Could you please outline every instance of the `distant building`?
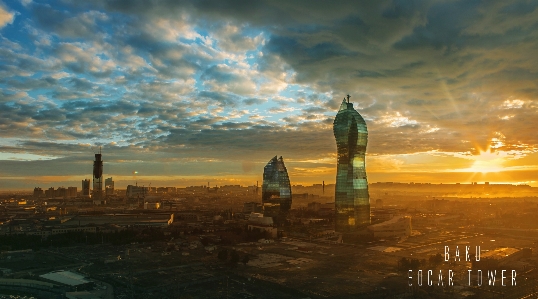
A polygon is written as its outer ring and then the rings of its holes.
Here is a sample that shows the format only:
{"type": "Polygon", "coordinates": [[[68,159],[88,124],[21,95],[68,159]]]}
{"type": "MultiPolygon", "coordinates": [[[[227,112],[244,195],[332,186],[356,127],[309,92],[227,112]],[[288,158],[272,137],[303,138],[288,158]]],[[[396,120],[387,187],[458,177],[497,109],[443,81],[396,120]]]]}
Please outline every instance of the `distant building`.
{"type": "Polygon", "coordinates": [[[166,193],[167,191],[166,187],[157,187],[156,189],[156,193],[166,193]]]}
{"type": "Polygon", "coordinates": [[[65,197],[70,198],[76,198],[77,196],[77,187],[68,187],[67,190],[67,196],[65,197]]]}
{"type": "Polygon", "coordinates": [[[247,202],[243,204],[243,213],[253,213],[251,212],[257,213],[261,211],[261,207],[260,203],[256,202],[247,202]]]}
{"type": "Polygon", "coordinates": [[[100,199],[96,198],[92,198],[93,205],[102,205],[106,204],[106,200],[103,198],[100,199]]]}
{"type": "Polygon", "coordinates": [[[272,217],[267,217],[260,213],[251,213],[248,220],[248,223],[254,225],[269,226],[273,226],[274,222],[272,217]]]}
{"type": "Polygon", "coordinates": [[[293,195],[292,200],[295,202],[301,201],[308,200],[308,193],[299,193],[295,192],[293,195]]]}
{"type": "Polygon", "coordinates": [[[392,208],[377,208],[372,210],[371,215],[372,223],[376,224],[379,223],[387,221],[393,218],[401,212],[396,209],[392,208]]]}
{"type": "Polygon", "coordinates": [[[258,194],[258,186],[252,185],[254,186],[247,186],[247,193],[250,194],[258,194]]]}
{"type": "Polygon", "coordinates": [[[199,221],[200,219],[200,214],[197,212],[177,212],[175,214],[178,220],[189,221],[199,221]]]}
{"type": "Polygon", "coordinates": [[[95,154],[95,159],[93,165],[93,191],[92,198],[95,204],[103,204],[105,203],[103,191],[103,164],[101,151],[99,154],[95,154]]]}
{"type": "Polygon", "coordinates": [[[451,208],[449,200],[432,198],[434,199],[426,201],[426,204],[429,210],[434,211],[439,211],[443,210],[447,211],[451,208]]]}
{"type": "Polygon", "coordinates": [[[321,207],[321,203],[317,202],[312,202],[308,204],[308,210],[311,211],[317,212],[319,211],[321,207]]]}
{"type": "Polygon", "coordinates": [[[335,196],[335,210],[336,214],[335,223],[335,230],[338,232],[354,232],[370,224],[370,206],[367,177],[365,167],[365,156],[367,144],[368,134],[366,123],[361,115],[353,108],[353,104],[349,102],[349,94],[343,101],[335,118],[333,126],[334,135],[336,140],[338,157],[335,196]]]}
{"type": "Polygon", "coordinates": [[[114,182],[112,177],[105,179],[105,192],[106,196],[109,196],[114,194],[114,182]]]}
{"type": "Polygon", "coordinates": [[[375,238],[403,237],[410,236],[412,231],[411,220],[411,216],[397,216],[389,220],[381,223],[368,226],[368,230],[372,232],[375,238]]]}
{"type": "Polygon", "coordinates": [[[55,196],[55,191],[54,187],[50,187],[49,189],[45,190],[45,197],[48,198],[54,198],[55,196]]]}
{"type": "Polygon", "coordinates": [[[376,209],[382,209],[383,207],[383,200],[381,199],[377,199],[375,205],[376,209]]]}
{"type": "Polygon", "coordinates": [[[86,180],[82,180],[82,197],[90,197],[90,185],[91,181],[88,179],[84,179],[86,180]]]}
{"type": "Polygon", "coordinates": [[[92,289],[95,283],[87,279],[83,276],[79,274],[70,271],[58,270],[60,271],[55,271],[40,275],[39,277],[46,280],[54,283],[59,284],[71,290],[78,290],[76,291],[84,290],[88,290],[92,289]]]}
{"type": "Polygon", "coordinates": [[[127,188],[126,192],[126,196],[129,198],[144,198],[146,194],[150,193],[149,192],[149,187],[140,186],[134,185],[128,185],[127,188]]]}
{"type": "Polygon", "coordinates": [[[156,202],[145,202],[144,205],[144,209],[151,210],[155,210],[160,208],[160,203],[156,202]]]}
{"type": "Polygon", "coordinates": [[[273,217],[267,217],[260,213],[251,213],[248,220],[248,230],[260,231],[264,231],[267,232],[270,237],[274,238],[278,237],[277,236],[278,229],[277,228],[273,226],[273,217]]]}
{"type": "Polygon", "coordinates": [[[40,187],[36,187],[34,188],[33,197],[35,198],[39,198],[44,196],[44,192],[40,187]]]}
{"type": "Polygon", "coordinates": [[[209,192],[207,190],[208,187],[201,185],[203,186],[189,186],[185,188],[185,191],[188,192],[194,192],[192,193],[199,192],[203,192],[205,193],[209,192]]]}
{"type": "Polygon", "coordinates": [[[176,187],[157,187],[156,189],[156,193],[176,193],[176,187]]]}
{"type": "Polygon", "coordinates": [[[292,200],[291,186],[288,174],[282,157],[278,158],[276,156],[270,160],[264,168],[262,191],[262,200],[264,215],[273,218],[277,224],[282,224],[286,219],[287,214],[291,208],[292,200]]]}
{"type": "Polygon", "coordinates": [[[248,194],[249,187],[243,187],[239,185],[224,185],[219,187],[217,192],[219,193],[232,194],[248,194]]]}
{"type": "Polygon", "coordinates": [[[516,248],[502,247],[492,250],[480,254],[480,261],[476,261],[476,259],[472,259],[472,266],[474,269],[493,270],[499,270],[504,267],[510,267],[513,269],[514,263],[522,259],[529,258],[532,256],[532,248],[516,248]]]}
{"type": "Polygon", "coordinates": [[[330,202],[330,203],[321,204],[318,213],[321,217],[322,216],[334,215],[335,211],[335,204],[334,202],[330,202]]]}
{"type": "Polygon", "coordinates": [[[68,197],[67,196],[67,189],[63,187],[59,187],[55,192],[55,197],[64,198],[68,197]]]}
{"type": "Polygon", "coordinates": [[[121,227],[166,227],[170,225],[174,222],[174,214],[170,213],[154,213],[142,214],[114,214],[92,215],[85,216],[79,215],[64,223],[66,227],[76,226],[80,224],[81,226],[86,225],[96,225],[100,226],[108,224],[112,224],[121,227]]]}

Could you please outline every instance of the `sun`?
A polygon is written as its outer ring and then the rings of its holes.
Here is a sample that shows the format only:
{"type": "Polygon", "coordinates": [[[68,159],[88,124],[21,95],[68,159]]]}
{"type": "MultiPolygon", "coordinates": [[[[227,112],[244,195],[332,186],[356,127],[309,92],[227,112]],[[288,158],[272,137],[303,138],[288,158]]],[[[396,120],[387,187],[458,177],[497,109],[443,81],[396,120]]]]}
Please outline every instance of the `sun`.
{"type": "Polygon", "coordinates": [[[472,166],[465,171],[469,172],[482,173],[498,172],[504,170],[503,165],[505,161],[505,154],[498,152],[494,152],[490,149],[491,150],[481,151],[479,155],[471,156],[474,161],[472,166]]]}

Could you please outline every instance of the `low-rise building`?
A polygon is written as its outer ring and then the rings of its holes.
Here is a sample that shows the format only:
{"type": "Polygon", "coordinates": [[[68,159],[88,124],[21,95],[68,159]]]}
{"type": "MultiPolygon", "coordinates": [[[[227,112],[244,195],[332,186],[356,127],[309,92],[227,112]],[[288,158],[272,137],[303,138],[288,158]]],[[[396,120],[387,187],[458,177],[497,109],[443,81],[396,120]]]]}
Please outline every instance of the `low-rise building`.
{"type": "Polygon", "coordinates": [[[145,202],[144,205],[144,209],[149,210],[156,210],[160,208],[161,206],[159,202],[145,202]]]}
{"type": "Polygon", "coordinates": [[[65,286],[73,290],[87,290],[92,288],[94,284],[92,281],[88,280],[83,276],[79,274],[69,271],[59,270],[61,271],[55,271],[40,275],[39,277],[47,281],[50,281],[57,284],[65,286]]]}
{"type": "Polygon", "coordinates": [[[504,247],[489,251],[480,254],[480,260],[473,259],[473,268],[487,270],[492,270],[499,269],[504,266],[512,266],[512,264],[523,259],[528,258],[532,256],[532,248],[517,248],[504,247]]]}

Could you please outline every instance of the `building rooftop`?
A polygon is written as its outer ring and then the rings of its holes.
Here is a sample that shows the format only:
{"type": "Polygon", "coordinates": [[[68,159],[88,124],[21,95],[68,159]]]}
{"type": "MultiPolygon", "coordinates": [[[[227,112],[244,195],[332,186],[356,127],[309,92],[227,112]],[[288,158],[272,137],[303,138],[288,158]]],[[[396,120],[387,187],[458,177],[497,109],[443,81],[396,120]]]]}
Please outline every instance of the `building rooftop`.
{"type": "Polygon", "coordinates": [[[56,271],[47,273],[39,276],[42,278],[44,278],[52,281],[71,286],[76,286],[88,283],[91,281],[85,279],[84,276],[69,271],[65,271],[61,270],[60,271],[56,271]]]}
{"type": "Polygon", "coordinates": [[[389,220],[379,223],[368,226],[370,228],[378,228],[383,227],[387,225],[397,223],[401,221],[406,221],[408,217],[410,219],[411,217],[403,215],[399,215],[394,217],[389,220]]]}
{"type": "Polygon", "coordinates": [[[171,218],[172,213],[153,213],[149,214],[115,214],[95,215],[91,215],[85,216],[79,215],[61,224],[67,226],[80,225],[82,226],[91,224],[96,225],[112,224],[123,225],[134,225],[138,223],[156,223],[169,222],[171,218]]]}
{"type": "Polygon", "coordinates": [[[509,256],[520,251],[520,249],[516,248],[498,248],[494,250],[492,250],[481,255],[481,258],[492,259],[499,260],[509,256]]]}
{"type": "Polygon", "coordinates": [[[54,284],[41,281],[25,279],[14,279],[0,278],[0,285],[7,285],[28,286],[38,286],[42,287],[53,288],[54,284]]]}

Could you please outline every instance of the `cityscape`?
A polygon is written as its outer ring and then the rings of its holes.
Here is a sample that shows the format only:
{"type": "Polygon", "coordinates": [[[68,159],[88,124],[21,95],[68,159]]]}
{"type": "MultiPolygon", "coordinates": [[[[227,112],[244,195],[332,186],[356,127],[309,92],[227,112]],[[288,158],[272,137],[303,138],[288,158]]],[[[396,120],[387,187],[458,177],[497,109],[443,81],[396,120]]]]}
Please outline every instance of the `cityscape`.
{"type": "Polygon", "coordinates": [[[0,0],[0,299],[285,298],[449,298],[472,299],[489,298],[538,299],[538,190],[537,87],[538,5],[531,1],[343,1],[336,3],[301,1],[127,1],[0,0]]]}
{"type": "Polygon", "coordinates": [[[381,298],[394,297],[479,298],[498,295],[508,298],[520,298],[537,295],[538,231],[535,215],[538,211],[538,188],[525,185],[478,183],[458,184],[432,184],[381,182],[368,184],[364,160],[368,135],[365,121],[349,101],[349,95],[343,101],[334,121],[334,133],[338,149],[336,184],[293,185],[282,157],[272,157],[263,169],[263,182],[244,187],[239,185],[175,187],[128,185],[126,189],[115,189],[113,177],[103,179],[106,174],[106,151],[95,153],[91,179],[81,180],[81,187],[34,188],[33,192],[4,193],[1,200],[0,228],[2,277],[0,284],[3,290],[45,298],[225,298],[300,298],[350,297],[381,298]],[[486,269],[505,271],[509,267],[511,288],[506,288],[504,273],[492,279],[481,274],[486,269]],[[422,268],[435,270],[438,288],[423,290],[421,285],[434,286],[429,272],[426,280],[421,275],[422,268]],[[466,251],[464,264],[450,259],[450,247],[456,250],[459,262],[459,249],[466,251]],[[473,258],[480,256],[475,262],[469,258],[470,246],[477,246],[473,258]],[[467,268],[476,274],[461,275],[467,268]]]}

